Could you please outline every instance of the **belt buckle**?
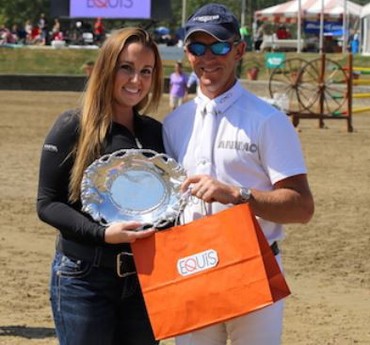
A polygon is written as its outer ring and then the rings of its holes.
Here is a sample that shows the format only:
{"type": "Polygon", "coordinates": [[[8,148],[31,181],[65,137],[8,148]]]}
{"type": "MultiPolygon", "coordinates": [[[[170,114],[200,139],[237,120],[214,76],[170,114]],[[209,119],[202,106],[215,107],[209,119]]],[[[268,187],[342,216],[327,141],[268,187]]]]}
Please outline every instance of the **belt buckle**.
{"type": "Polygon", "coordinates": [[[125,256],[129,257],[131,261],[132,259],[133,261],[133,254],[129,252],[122,252],[116,255],[116,266],[117,274],[118,276],[123,278],[134,274],[137,272],[135,271],[131,271],[127,272],[124,266],[125,266],[125,262],[124,260],[125,256]]]}

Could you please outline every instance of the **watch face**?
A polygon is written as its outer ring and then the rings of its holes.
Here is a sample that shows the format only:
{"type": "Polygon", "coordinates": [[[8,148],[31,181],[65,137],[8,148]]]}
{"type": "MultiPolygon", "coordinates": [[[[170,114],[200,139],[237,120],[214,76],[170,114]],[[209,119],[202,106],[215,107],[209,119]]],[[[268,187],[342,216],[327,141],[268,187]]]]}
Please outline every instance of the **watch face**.
{"type": "Polygon", "coordinates": [[[251,196],[251,193],[249,189],[245,188],[241,188],[240,191],[240,195],[242,202],[246,202],[250,200],[251,196]]]}

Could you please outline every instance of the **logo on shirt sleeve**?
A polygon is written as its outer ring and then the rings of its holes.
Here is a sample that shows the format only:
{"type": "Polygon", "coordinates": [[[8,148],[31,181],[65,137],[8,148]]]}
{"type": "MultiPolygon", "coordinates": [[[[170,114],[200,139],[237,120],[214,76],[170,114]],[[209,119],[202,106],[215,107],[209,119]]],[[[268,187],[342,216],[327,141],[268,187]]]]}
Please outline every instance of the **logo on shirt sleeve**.
{"type": "Polygon", "coordinates": [[[45,151],[54,152],[58,152],[58,150],[57,146],[50,144],[44,144],[43,149],[45,151]]]}

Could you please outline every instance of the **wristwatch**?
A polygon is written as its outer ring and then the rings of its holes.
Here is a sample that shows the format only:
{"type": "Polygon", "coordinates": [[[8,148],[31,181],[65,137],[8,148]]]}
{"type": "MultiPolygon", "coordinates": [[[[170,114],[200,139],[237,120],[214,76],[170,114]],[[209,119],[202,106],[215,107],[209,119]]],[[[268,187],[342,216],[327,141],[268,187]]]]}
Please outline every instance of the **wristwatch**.
{"type": "Polygon", "coordinates": [[[241,187],[239,191],[239,203],[245,203],[249,202],[252,197],[252,194],[250,189],[249,188],[241,187]]]}

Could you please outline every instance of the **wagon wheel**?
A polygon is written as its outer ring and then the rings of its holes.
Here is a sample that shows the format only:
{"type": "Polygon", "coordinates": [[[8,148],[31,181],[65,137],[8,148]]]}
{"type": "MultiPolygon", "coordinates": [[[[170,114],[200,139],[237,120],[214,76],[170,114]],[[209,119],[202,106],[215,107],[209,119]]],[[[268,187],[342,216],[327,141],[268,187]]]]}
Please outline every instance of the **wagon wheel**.
{"type": "Polygon", "coordinates": [[[298,112],[302,110],[302,106],[298,98],[298,94],[300,87],[300,81],[299,76],[304,67],[307,63],[304,59],[298,58],[292,58],[284,60],[281,64],[274,68],[270,76],[269,83],[269,92],[271,98],[275,98],[282,94],[284,94],[288,97],[289,101],[289,105],[288,109],[284,109],[288,112],[298,112]]]}
{"type": "Polygon", "coordinates": [[[321,57],[307,63],[301,71],[299,78],[300,80],[300,85],[298,93],[298,100],[302,107],[310,112],[328,115],[332,115],[336,114],[343,109],[347,101],[348,95],[347,84],[348,80],[348,76],[344,69],[336,62],[332,60],[321,57]]]}

